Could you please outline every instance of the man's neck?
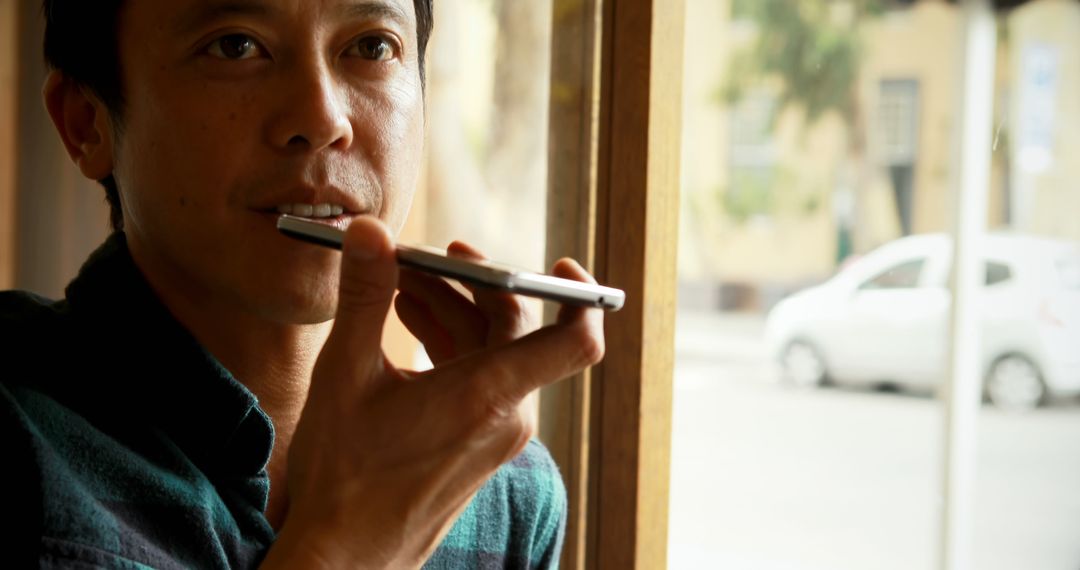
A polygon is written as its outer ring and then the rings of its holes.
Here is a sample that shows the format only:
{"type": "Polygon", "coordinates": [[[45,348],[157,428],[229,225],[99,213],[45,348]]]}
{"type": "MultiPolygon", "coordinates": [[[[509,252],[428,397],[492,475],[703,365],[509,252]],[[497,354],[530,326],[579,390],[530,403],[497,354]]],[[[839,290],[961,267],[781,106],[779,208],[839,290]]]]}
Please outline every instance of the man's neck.
{"type": "Polygon", "coordinates": [[[312,372],[317,356],[329,333],[333,321],[314,324],[300,324],[276,322],[224,300],[205,289],[200,290],[186,282],[186,276],[178,275],[150,255],[140,252],[137,244],[131,243],[131,252],[136,264],[156,294],[169,311],[194,337],[208,351],[239,381],[252,391],[278,428],[278,423],[298,416],[306,398],[312,372]]]}
{"type": "Polygon", "coordinates": [[[211,294],[186,285],[184,276],[176,274],[144,252],[140,252],[137,244],[131,244],[131,252],[136,264],[156,294],[171,313],[207,351],[211,353],[232,375],[255,395],[261,407],[272,420],[275,431],[274,448],[268,468],[271,481],[271,494],[267,517],[276,529],[284,517],[288,502],[285,485],[288,449],[305,403],[315,362],[332,326],[332,321],[305,325],[274,322],[225,302],[211,294]]]}
{"type": "Polygon", "coordinates": [[[267,469],[271,485],[265,517],[275,530],[280,529],[287,514],[289,502],[287,489],[288,451],[307,396],[314,363],[329,331],[329,324],[284,326],[246,320],[244,316],[223,319],[220,314],[209,314],[182,301],[170,304],[166,299],[166,304],[180,321],[211,354],[258,398],[261,407],[270,416],[275,429],[274,446],[267,469]]]}

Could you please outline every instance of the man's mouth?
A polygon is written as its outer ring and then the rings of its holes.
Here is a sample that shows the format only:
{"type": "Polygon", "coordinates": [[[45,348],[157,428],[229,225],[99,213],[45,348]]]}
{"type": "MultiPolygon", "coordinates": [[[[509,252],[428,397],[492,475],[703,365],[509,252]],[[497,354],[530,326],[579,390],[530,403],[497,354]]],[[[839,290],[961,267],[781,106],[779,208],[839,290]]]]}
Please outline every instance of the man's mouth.
{"type": "Polygon", "coordinates": [[[312,204],[290,203],[288,204],[281,204],[276,207],[277,213],[315,219],[326,218],[333,218],[342,215],[345,211],[345,207],[341,205],[328,203],[312,204]]]}

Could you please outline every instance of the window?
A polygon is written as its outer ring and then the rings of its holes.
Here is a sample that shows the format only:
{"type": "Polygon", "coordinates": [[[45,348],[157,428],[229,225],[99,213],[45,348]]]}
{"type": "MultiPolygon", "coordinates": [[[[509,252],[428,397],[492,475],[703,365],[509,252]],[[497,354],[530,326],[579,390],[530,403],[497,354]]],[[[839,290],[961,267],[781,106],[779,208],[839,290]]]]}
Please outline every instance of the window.
{"type": "Polygon", "coordinates": [[[1062,287],[1066,289],[1076,290],[1080,290],[1080,257],[1074,258],[1066,258],[1062,259],[1057,262],[1057,268],[1062,287]]]}
{"type": "Polygon", "coordinates": [[[897,213],[903,235],[911,235],[913,228],[913,215],[915,188],[915,171],[918,154],[918,106],[919,86],[917,81],[888,79],[881,82],[880,91],[878,133],[881,159],[888,171],[897,213]]]}
{"type": "Polygon", "coordinates": [[[914,80],[901,80],[889,79],[881,81],[879,108],[879,130],[881,159],[884,163],[891,166],[913,164],[918,154],[918,82],[914,80]]]}
{"type": "Polygon", "coordinates": [[[776,97],[765,90],[757,90],[744,98],[733,110],[730,130],[731,144],[731,163],[736,166],[749,166],[772,165],[776,159],[775,137],[773,128],[776,112],[776,97]]]}
{"type": "Polygon", "coordinates": [[[987,262],[985,270],[985,286],[992,286],[1012,279],[1012,272],[1009,266],[1002,263],[994,262],[987,262]]]}
{"type": "MultiPolygon", "coordinates": [[[[828,568],[832,570],[1080,569],[1080,523],[1067,505],[1080,502],[1080,468],[1068,457],[1076,439],[1080,400],[1043,393],[1031,368],[1008,351],[1048,354],[1044,371],[1075,360],[1080,331],[1065,325],[1043,340],[1025,332],[1041,327],[1038,296],[1025,288],[1029,265],[992,246],[973,256],[985,227],[1026,240],[1033,236],[1074,244],[1080,241],[1080,155],[1080,65],[1080,3],[1030,0],[990,15],[979,8],[1004,2],[788,0],[686,0],[686,68],[679,282],[683,291],[716,293],[681,296],[677,322],[671,478],[669,568],[828,568]],[[934,234],[961,249],[914,250],[871,266],[847,263],[892,242],[935,238],[909,234],[934,234]],[[764,207],[723,194],[752,183],[769,188],[764,207]],[[718,102],[717,92],[735,81],[743,98],[718,102]],[[720,291],[739,290],[739,305],[725,304],[720,291]],[[731,215],[750,204],[769,216],[731,215]],[[840,268],[872,267],[853,281],[840,268]],[[986,403],[979,403],[983,379],[993,386],[986,403]],[[883,293],[851,296],[852,287],[883,293]],[[967,542],[966,563],[953,555],[967,542]],[[958,286],[946,278],[962,267],[958,286]],[[752,166],[774,173],[747,175],[752,166]]],[[[1080,290],[1080,262],[1055,256],[1057,274],[1036,267],[1040,288],[1055,280],[1080,290]]],[[[1043,295],[1055,320],[1074,307],[1067,295],[1043,295]]]]}
{"type": "Polygon", "coordinates": [[[735,219],[746,220],[768,216],[770,212],[777,175],[777,151],[773,126],[776,119],[776,97],[764,90],[757,90],[749,95],[733,109],[730,127],[730,176],[723,197],[724,208],[735,219]]]}
{"type": "Polygon", "coordinates": [[[864,290],[883,289],[901,289],[918,287],[925,260],[920,259],[899,264],[881,273],[859,287],[864,290]]]}

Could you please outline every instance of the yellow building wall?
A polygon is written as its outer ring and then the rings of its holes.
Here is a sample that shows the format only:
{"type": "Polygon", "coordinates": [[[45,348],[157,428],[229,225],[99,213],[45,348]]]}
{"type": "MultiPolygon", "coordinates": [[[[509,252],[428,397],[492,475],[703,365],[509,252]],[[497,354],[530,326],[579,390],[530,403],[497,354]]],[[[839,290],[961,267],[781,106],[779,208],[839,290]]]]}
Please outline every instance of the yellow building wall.
{"type": "Polygon", "coordinates": [[[784,208],[769,218],[738,223],[724,217],[718,196],[729,184],[729,110],[718,101],[731,53],[752,43],[755,30],[730,21],[729,0],[687,0],[683,204],[680,269],[683,279],[711,278],[729,282],[795,283],[822,278],[835,271],[837,238],[834,191],[840,185],[858,186],[859,216],[856,250],[865,251],[901,235],[888,173],[875,155],[874,130],[881,81],[889,79],[913,79],[919,82],[918,152],[914,185],[914,231],[943,231],[948,221],[947,208],[953,123],[951,119],[957,82],[959,17],[956,8],[940,0],[924,0],[910,8],[891,12],[865,29],[864,69],[858,86],[869,147],[870,176],[858,177],[848,157],[847,128],[838,117],[823,118],[808,130],[798,110],[790,110],[779,117],[776,134],[778,164],[789,172],[777,198],[802,203],[817,197],[817,209],[784,208]]]}
{"type": "MultiPolygon", "coordinates": [[[[896,205],[878,134],[881,85],[885,80],[913,80],[918,83],[917,142],[913,188],[912,231],[918,233],[950,231],[953,218],[954,149],[957,135],[956,110],[962,86],[962,14],[955,4],[940,0],[922,0],[908,7],[891,10],[864,28],[865,50],[858,88],[869,165],[861,176],[849,159],[847,127],[836,116],[820,121],[808,130],[797,109],[781,114],[775,132],[777,164],[791,173],[777,191],[780,200],[802,200],[817,193],[822,201],[813,212],[781,207],[771,216],[737,222],[724,214],[720,196],[729,183],[731,110],[721,103],[719,95],[732,53],[754,42],[754,27],[730,20],[730,0],[687,0],[686,61],[684,100],[683,193],[679,276],[684,280],[785,286],[822,278],[835,271],[836,235],[835,191],[843,186],[858,187],[855,252],[863,252],[902,235],[896,205]]],[[[995,99],[994,126],[1001,146],[995,149],[987,216],[992,229],[1006,228],[1006,211],[1012,207],[1012,230],[1069,239],[1080,239],[1080,162],[1069,158],[1080,156],[1080,3],[1073,0],[1034,0],[999,17],[1005,32],[999,52],[995,99]],[[1024,171],[1017,156],[1017,135],[1024,121],[1021,83],[1024,76],[1024,49],[1033,44],[1050,47],[1057,55],[1051,165],[1039,172],[1024,171]],[[1020,196],[1008,204],[1007,189],[1020,196]]]]}
{"type": "Polygon", "coordinates": [[[941,0],[922,0],[909,9],[891,11],[865,29],[867,48],[860,88],[861,99],[869,112],[868,139],[871,143],[871,158],[878,174],[870,191],[874,198],[887,203],[888,209],[878,207],[878,215],[888,214],[893,219],[871,219],[869,225],[893,230],[876,233],[863,247],[876,245],[899,236],[891,187],[879,158],[880,154],[874,143],[881,81],[895,79],[916,80],[919,86],[918,133],[918,150],[915,167],[913,215],[913,233],[946,231],[949,225],[950,170],[955,127],[954,113],[961,76],[960,70],[961,28],[960,14],[956,7],[941,0]]]}
{"type": "Polygon", "coordinates": [[[790,172],[776,198],[785,204],[784,210],[799,210],[798,205],[817,196],[820,202],[811,213],[789,212],[739,223],[725,218],[719,197],[729,182],[729,111],[719,98],[731,53],[753,41],[753,30],[731,23],[729,0],[688,0],[685,57],[682,211],[679,268],[682,280],[718,280],[728,282],[791,282],[829,274],[833,270],[836,242],[830,197],[835,175],[834,166],[844,152],[843,127],[835,120],[826,120],[807,132],[799,112],[785,112],[778,118],[776,138],[778,165],[790,172]]]}
{"type": "Polygon", "coordinates": [[[1070,0],[1038,0],[1020,7],[1010,16],[1008,24],[1010,77],[1012,82],[1009,127],[1011,147],[1012,187],[1014,194],[1014,229],[1021,232],[1072,240],[1080,240],[1080,137],[1080,3],[1070,0]],[[1033,48],[1051,54],[1054,61],[1051,114],[1047,118],[1052,126],[1047,147],[1024,133],[1024,129],[1031,126],[1033,113],[1037,113],[1045,101],[1033,96],[1024,84],[1032,80],[1030,52],[1033,48]],[[1042,166],[1023,157],[1024,146],[1045,147],[1050,161],[1042,166]]]}

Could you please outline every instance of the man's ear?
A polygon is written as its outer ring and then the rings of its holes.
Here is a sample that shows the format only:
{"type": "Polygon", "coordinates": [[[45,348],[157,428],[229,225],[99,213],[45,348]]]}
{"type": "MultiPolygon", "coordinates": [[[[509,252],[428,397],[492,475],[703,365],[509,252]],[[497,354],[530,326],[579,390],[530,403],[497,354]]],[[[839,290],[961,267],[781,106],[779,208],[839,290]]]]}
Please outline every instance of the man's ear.
{"type": "Polygon", "coordinates": [[[114,160],[114,141],[107,108],[101,101],[60,71],[52,70],[46,79],[43,89],[44,103],[68,153],[85,177],[96,181],[104,179],[112,173],[114,160]]]}

